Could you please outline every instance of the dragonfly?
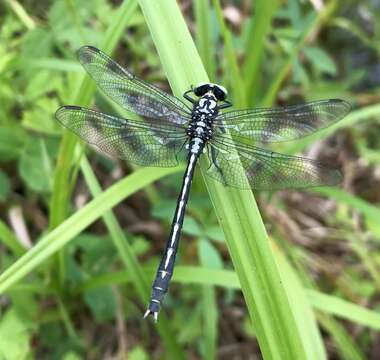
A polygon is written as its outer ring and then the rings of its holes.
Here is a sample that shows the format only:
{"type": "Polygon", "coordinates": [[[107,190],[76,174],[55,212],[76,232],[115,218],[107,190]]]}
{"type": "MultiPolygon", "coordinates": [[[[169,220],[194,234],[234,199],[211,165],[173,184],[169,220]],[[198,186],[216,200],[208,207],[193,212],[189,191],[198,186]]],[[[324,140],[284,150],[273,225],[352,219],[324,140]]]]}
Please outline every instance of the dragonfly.
{"type": "Polygon", "coordinates": [[[165,167],[177,166],[184,158],[187,164],[172,223],[170,234],[152,286],[151,297],[144,318],[152,315],[156,322],[172,276],[191,185],[196,165],[202,156],[207,162],[206,175],[226,186],[243,189],[262,190],[274,190],[329,185],[340,183],[340,171],[312,159],[282,154],[255,145],[298,139],[330,125],[343,118],[350,110],[350,103],[340,99],[320,100],[292,106],[275,108],[262,108],[222,111],[233,105],[227,100],[228,92],[223,86],[212,83],[200,83],[183,94],[184,100],[168,94],[159,88],[140,79],[117,63],[100,50],[91,46],[84,46],[78,50],[78,60],[104,93],[125,109],[139,115],[139,120],[117,117],[75,105],[61,106],[56,113],[56,119],[65,127],[87,142],[106,154],[126,160],[142,166],[165,167]]]}

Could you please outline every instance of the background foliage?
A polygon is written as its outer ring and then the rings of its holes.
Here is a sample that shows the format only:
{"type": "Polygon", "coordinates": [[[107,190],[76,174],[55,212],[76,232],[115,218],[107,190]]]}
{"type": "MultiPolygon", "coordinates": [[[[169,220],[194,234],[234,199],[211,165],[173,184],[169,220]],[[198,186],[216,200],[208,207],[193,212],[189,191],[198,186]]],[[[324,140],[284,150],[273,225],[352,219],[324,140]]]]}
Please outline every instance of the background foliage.
{"type": "MultiPolygon", "coordinates": [[[[256,304],[244,303],[224,239],[201,176],[195,177],[173,285],[165,303],[165,311],[157,328],[141,319],[149,294],[149,287],[168,232],[183,169],[137,169],[76,145],[76,138],[62,130],[52,116],[61,104],[94,105],[105,112],[120,113],[120,109],[94,89],[75,58],[75,50],[85,43],[98,46],[141,77],[170,91],[151,37],[158,37],[135,1],[23,1],[7,0],[0,4],[0,267],[0,358],[9,359],[45,358],[50,359],[149,358],[261,358],[257,340],[261,333],[246,311],[256,304]],[[91,201],[101,188],[108,190],[91,201]],[[106,211],[117,204],[113,214],[106,211]]],[[[344,180],[340,188],[327,188],[304,192],[288,191],[256,195],[290,302],[298,310],[297,327],[308,334],[309,359],[377,359],[379,352],[380,229],[379,190],[379,99],[380,3],[376,1],[254,1],[209,1],[179,1],[182,12],[191,31],[209,78],[228,87],[235,106],[266,106],[291,104],[320,98],[339,97],[352,101],[354,111],[341,123],[314,136],[275,148],[287,153],[304,152],[311,157],[335,164],[342,169],[344,180]],[[314,315],[318,321],[320,334],[313,327],[314,315]]]]}

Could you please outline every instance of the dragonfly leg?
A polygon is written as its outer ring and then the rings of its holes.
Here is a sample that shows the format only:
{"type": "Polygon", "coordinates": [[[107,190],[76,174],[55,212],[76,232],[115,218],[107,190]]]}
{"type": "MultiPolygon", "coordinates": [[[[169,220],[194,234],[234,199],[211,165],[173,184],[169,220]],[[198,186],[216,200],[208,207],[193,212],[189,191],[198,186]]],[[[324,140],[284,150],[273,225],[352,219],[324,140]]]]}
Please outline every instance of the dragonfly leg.
{"type": "Polygon", "coordinates": [[[188,95],[188,94],[193,92],[193,89],[189,89],[191,90],[186,91],[183,95],[184,98],[193,104],[195,104],[197,101],[195,99],[188,95]]]}
{"type": "MultiPolygon", "coordinates": [[[[220,173],[223,185],[227,186],[227,182],[224,180],[224,176],[222,168],[219,166],[217,162],[215,149],[211,146],[210,145],[211,158],[211,162],[215,167],[219,173],[220,173]]],[[[211,168],[211,165],[210,166],[211,168]]]]}
{"type": "Polygon", "coordinates": [[[233,104],[230,102],[226,100],[223,102],[225,103],[217,107],[220,109],[224,109],[232,106],[233,104]]]}

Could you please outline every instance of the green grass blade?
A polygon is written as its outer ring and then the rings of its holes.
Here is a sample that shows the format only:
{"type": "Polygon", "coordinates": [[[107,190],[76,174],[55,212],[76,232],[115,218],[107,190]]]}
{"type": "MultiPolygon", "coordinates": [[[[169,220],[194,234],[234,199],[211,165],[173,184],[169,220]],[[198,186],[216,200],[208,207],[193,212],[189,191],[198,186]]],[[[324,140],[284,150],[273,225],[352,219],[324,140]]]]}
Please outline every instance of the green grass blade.
{"type": "Polygon", "coordinates": [[[332,318],[319,314],[318,319],[322,325],[331,335],[336,345],[337,349],[340,354],[342,359],[349,360],[365,360],[366,358],[354,342],[347,332],[344,327],[332,318]]]}
{"type": "Polygon", "coordinates": [[[194,16],[196,20],[196,28],[197,30],[195,35],[197,47],[205,68],[208,74],[211,79],[215,80],[216,69],[215,68],[215,61],[216,47],[212,37],[211,19],[210,14],[211,14],[209,0],[194,0],[194,16]]]}
{"type": "Polygon", "coordinates": [[[271,24],[275,13],[281,2],[277,0],[258,0],[254,2],[253,10],[254,14],[250,26],[248,40],[246,47],[246,55],[243,67],[243,71],[247,96],[248,104],[253,105],[252,103],[256,98],[257,93],[261,85],[260,80],[260,68],[263,60],[266,40],[267,36],[271,29],[271,24]]]}
{"type": "MultiPolygon", "coordinates": [[[[304,289],[305,293],[307,299],[315,310],[319,310],[327,314],[333,315],[376,330],[380,330],[380,312],[371,310],[338,297],[322,293],[318,291],[309,289],[304,289]]],[[[184,266],[178,265],[173,276],[173,281],[183,284],[188,284],[214,286],[218,286],[228,289],[242,289],[238,277],[234,271],[191,266],[184,266]]],[[[129,273],[125,271],[121,271],[92,278],[83,283],[76,291],[83,291],[107,285],[121,284],[132,281],[129,273]]],[[[153,276],[156,268],[143,268],[146,273],[153,276]]]]}
{"type": "MultiPolygon", "coordinates": [[[[204,351],[203,356],[206,359],[216,359],[216,349],[218,334],[218,317],[219,313],[217,307],[216,292],[214,286],[206,285],[202,285],[202,311],[203,333],[202,339],[203,351],[204,351]]],[[[212,252],[216,251],[210,243],[208,239],[201,237],[198,241],[198,250],[200,265],[207,267],[218,268],[223,267],[218,255],[211,256],[212,252]]]]}
{"type": "Polygon", "coordinates": [[[21,244],[18,240],[15,235],[9,228],[1,219],[0,221],[0,242],[3,242],[5,246],[7,246],[14,254],[19,256],[23,254],[26,250],[21,244]]]}
{"type": "Polygon", "coordinates": [[[322,188],[308,189],[309,193],[310,192],[316,193],[325,197],[336,200],[338,202],[349,206],[359,213],[367,217],[373,221],[378,221],[380,218],[380,209],[359,198],[344,191],[338,188],[332,187],[320,187],[322,188]]]}
{"type": "Polygon", "coordinates": [[[378,330],[380,330],[380,313],[349,302],[334,296],[327,295],[313,290],[308,290],[307,295],[311,304],[313,304],[314,308],[332,315],[338,316],[338,317],[352,321],[352,322],[378,330]]]}
{"type": "Polygon", "coordinates": [[[209,286],[204,286],[202,289],[202,298],[203,304],[202,308],[203,312],[203,337],[202,342],[204,346],[204,358],[212,360],[216,358],[217,332],[218,317],[216,298],[216,293],[214,288],[209,286]]]}
{"type": "Polygon", "coordinates": [[[311,303],[308,301],[307,294],[302,286],[297,274],[292,268],[282,253],[278,253],[277,259],[279,266],[281,269],[281,277],[285,284],[286,291],[290,300],[293,305],[293,309],[298,309],[293,313],[296,320],[299,332],[303,334],[303,342],[305,345],[305,351],[308,359],[320,360],[327,359],[327,355],[324,346],[312,308],[311,303]]]}
{"type": "MultiPolygon", "coordinates": [[[[228,189],[208,179],[205,179],[208,190],[217,215],[226,237],[231,256],[242,286],[243,292],[252,321],[254,321],[261,350],[265,359],[305,359],[306,357],[302,336],[299,332],[286,294],[282,284],[272,250],[269,245],[268,238],[252,193],[228,189]]],[[[194,83],[208,80],[201,62],[182,16],[175,1],[156,1],[140,0],[139,2],[149,27],[163,66],[173,90],[176,95],[180,95],[194,83]],[[163,17],[168,21],[162,22],[163,17]]],[[[204,163],[200,166],[204,171],[204,163]]]]}
{"type": "Polygon", "coordinates": [[[213,0],[212,2],[216,13],[221,32],[224,42],[224,52],[226,60],[226,65],[228,69],[227,73],[228,73],[229,86],[231,87],[233,95],[233,99],[235,106],[242,107],[246,106],[247,101],[246,97],[245,88],[240,71],[237,59],[235,54],[235,50],[233,46],[232,37],[230,32],[225,23],[224,19],[223,14],[219,0],[213,0]]]}

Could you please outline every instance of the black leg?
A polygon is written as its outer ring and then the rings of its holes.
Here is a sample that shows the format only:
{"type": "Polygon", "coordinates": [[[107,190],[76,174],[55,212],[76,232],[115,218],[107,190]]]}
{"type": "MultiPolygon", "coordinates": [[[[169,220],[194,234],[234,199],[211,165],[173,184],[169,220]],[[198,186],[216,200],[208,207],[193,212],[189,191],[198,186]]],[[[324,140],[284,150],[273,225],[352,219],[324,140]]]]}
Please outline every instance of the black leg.
{"type": "MultiPolygon", "coordinates": [[[[210,146],[211,154],[211,161],[212,163],[220,174],[221,176],[221,181],[223,184],[223,185],[227,186],[227,184],[224,178],[224,176],[222,168],[218,166],[216,155],[215,148],[212,146],[210,146]]],[[[211,168],[211,165],[210,166],[211,168]]]]}
{"type": "Polygon", "coordinates": [[[220,105],[219,108],[220,109],[224,109],[232,106],[232,103],[228,101],[225,101],[224,104],[220,105]]]}
{"type": "Polygon", "coordinates": [[[194,104],[197,101],[191,97],[188,94],[194,91],[191,89],[187,91],[183,94],[183,97],[190,102],[194,104]]]}

